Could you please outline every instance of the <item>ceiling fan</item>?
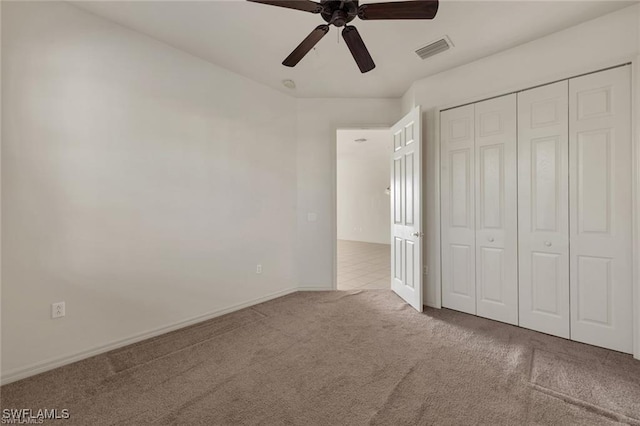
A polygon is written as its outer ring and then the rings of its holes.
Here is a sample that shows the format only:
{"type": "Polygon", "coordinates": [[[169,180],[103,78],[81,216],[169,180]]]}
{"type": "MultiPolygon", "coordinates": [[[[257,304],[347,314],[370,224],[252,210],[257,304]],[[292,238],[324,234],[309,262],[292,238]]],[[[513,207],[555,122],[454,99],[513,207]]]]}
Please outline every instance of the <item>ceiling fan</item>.
{"type": "Polygon", "coordinates": [[[328,33],[330,25],[343,28],[342,35],[361,72],[365,73],[375,68],[375,64],[356,28],[348,24],[357,16],[363,20],[421,19],[434,19],[438,9],[439,0],[422,0],[376,3],[359,5],[359,0],[320,0],[320,3],[308,0],[247,0],[252,2],[304,11],[316,14],[320,14],[327,24],[320,25],[313,30],[293,51],[283,62],[284,66],[293,67],[328,33]]]}

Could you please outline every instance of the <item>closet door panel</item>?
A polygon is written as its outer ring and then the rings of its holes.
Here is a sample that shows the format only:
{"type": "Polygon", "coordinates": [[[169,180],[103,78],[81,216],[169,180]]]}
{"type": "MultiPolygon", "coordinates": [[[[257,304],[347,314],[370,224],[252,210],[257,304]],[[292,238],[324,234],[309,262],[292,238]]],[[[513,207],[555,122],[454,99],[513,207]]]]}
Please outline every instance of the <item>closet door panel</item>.
{"type": "Polygon", "coordinates": [[[566,338],[570,338],[569,285],[569,240],[568,123],[568,81],[564,81],[518,93],[518,198],[519,326],[566,338]]]}
{"type": "Polygon", "coordinates": [[[474,166],[475,151],[474,142],[474,106],[470,105],[441,112],[441,230],[442,288],[442,306],[472,314],[476,313],[475,255],[474,166]]]}
{"type": "Polygon", "coordinates": [[[475,104],[475,153],[476,241],[476,297],[477,315],[512,324],[518,324],[517,230],[516,119],[516,95],[513,94],[475,104]]]}
{"type": "Polygon", "coordinates": [[[631,184],[632,180],[631,133],[631,88],[630,67],[626,66],[571,79],[569,83],[570,103],[570,210],[571,334],[571,339],[628,353],[632,353],[632,223],[631,184]]]}

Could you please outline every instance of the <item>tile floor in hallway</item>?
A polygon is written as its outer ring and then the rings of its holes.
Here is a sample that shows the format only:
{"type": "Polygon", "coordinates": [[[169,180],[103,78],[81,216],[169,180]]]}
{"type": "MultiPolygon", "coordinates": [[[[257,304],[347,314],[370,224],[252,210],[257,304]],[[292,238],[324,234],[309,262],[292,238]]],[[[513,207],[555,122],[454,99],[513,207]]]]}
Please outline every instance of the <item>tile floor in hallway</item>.
{"type": "Polygon", "coordinates": [[[352,241],[338,240],[337,249],[338,270],[337,279],[337,286],[338,290],[368,289],[390,289],[390,245],[352,241]]]}

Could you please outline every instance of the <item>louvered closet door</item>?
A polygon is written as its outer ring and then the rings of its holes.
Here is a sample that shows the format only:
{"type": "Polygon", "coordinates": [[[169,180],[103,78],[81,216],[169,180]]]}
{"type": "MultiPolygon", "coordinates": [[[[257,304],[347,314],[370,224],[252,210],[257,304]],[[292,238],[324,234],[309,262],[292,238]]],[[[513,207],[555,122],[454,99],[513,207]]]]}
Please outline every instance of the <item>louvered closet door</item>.
{"type": "Polygon", "coordinates": [[[569,134],[570,160],[570,245],[571,339],[628,353],[632,353],[632,203],[631,99],[630,66],[613,69],[569,80],[570,106],[569,134]]]}
{"type": "Polygon", "coordinates": [[[475,228],[474,155],[475,149],[474,138],[474,104],[441,112],[441,251],[442,273],[442,303],[444,307],[476,315],[475,254],[475,228]]]}
{"type": "Polygon", "coordinates": [[[569,303],[569,193],[568,170],[569,164],[568,131],[568,80],[518,93],[518,196],[519,256],[519,326],[566,338],[570,338],[569,303]]]}
{"type": "Polygon", "coordinates": [[[476,299],[477,315],[516,325],[518,324],[517,230],[517,175],[516,95],[513,94],[475,104],[475,142],[476,256],[476,299]]]}

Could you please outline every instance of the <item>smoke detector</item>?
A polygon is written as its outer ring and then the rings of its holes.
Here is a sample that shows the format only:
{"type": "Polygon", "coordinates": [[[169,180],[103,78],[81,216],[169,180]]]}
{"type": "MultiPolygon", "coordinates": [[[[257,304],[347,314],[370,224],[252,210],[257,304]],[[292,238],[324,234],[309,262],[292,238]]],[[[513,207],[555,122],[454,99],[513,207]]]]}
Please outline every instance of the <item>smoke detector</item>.
{"type": "Polygon", "coordinates": [[[282,83],[286,88],[291,89],[295,89],[296,87],[296,85],[294,81],[290,79],[284,79],[286,80],[282,80],[282,83]]]}

